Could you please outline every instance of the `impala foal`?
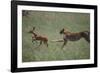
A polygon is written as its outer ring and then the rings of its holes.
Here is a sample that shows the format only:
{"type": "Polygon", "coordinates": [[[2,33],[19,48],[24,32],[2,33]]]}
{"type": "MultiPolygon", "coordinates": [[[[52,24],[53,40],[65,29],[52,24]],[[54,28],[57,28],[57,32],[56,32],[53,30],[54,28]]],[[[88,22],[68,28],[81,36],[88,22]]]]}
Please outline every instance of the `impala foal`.
{"type": "Polygon", "coordinates": [[[66,45],[67,41],[77,41],[81,39],[82,38],[83,38],[88,42],[90,42],[90,32],[89,31],[85,31],[74,33],[67,30],[63,28],[60,32],[60,34],[63,34],[64,35],[63,39],[64,43],[63,42],[62,48],[66,45]]]}
{"type": "Polygon", "coordinates": [[[31,30],[28,32],[32,34],[32,42],[35,41],[40,41],[39,47],[42,43],[43,42],[48,48],[48,38],[44,36],[39,35],[34,31],[35,29],[35,27],[33,27],[33,30],[31,30]]]}

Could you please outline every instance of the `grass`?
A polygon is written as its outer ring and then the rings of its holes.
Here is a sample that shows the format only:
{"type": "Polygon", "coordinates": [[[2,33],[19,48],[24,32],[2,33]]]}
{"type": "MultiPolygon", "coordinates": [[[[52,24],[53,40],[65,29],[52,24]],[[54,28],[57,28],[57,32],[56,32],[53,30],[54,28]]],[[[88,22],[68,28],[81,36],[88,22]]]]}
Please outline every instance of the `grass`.
{"type": "Polygon", "coordinates": [[[67,13],[61,12],[51,12],[35,11],[29,11],[29,14],[27,16],[23,16],[22,19],[22,61],[25,62],[42,61],[46,61],[63,60],[72,60],[85,59],[89,59],[90,57],[90,44],[83,39],[80,40],[75,42],[68,41],[67,45],[63,48],[65,49],[61,49],[61,47],[63,43],[61,42],[51,42],[51,40],[53,40],[58,39],[63,37],[59,34],[59,32],[62,28],[66,28],[73,32],[78,32],[86,30],[90,30],[90,15],[87,13],[71,13],[65,12],[67,13]],[[27,32],[32,29],[33,26],[37,27],[36,28],[36,30],[38,34],[48,36],[49,40],[49,45],[48,49],[43,43],[39,48],[35,48],[39,45],[39,42],[34,42],[32,43],[31,35],[32,37],[32,35],[28,33],[27,32]]]}

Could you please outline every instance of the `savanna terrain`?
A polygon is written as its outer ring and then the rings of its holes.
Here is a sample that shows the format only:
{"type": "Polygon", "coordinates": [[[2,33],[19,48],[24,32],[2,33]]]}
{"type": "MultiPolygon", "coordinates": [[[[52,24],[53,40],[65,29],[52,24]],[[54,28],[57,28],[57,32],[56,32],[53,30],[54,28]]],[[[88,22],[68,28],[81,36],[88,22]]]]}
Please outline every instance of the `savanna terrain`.
{"type": "Polygon", "coordinates": [[[53,42],[50,40],[62,39],[63,36],[59,34],[60,30],[63,28],[69,29],[72,32],[78,32],[88,30],[89,32],[90,28],[90,15],[87,13],[79,13],[63,12],[58,12],[36,11],[28,11],[28,14],[23,16],[22,17],[22,61],[24,62],[28,62],[43,61],[47,61],[64,60],[72,60],[85,59],[89,59],[90,57],[90,44],[85,40],[83,38],[79,40],[74,42],[70,41],[69,41],[63,49],[61,49],[63,42],[53,42]],[[48,43],[49,44],[47,48],[43,43],[40,47],[36,48],[39,44],[39,41],[36,41],[32,42],[32,34],[28,33],[28,31],[32,30],[33,27],[36,27],[35,31],[39,34],[45,36],[47,36],[49,40],[48,43]]]}

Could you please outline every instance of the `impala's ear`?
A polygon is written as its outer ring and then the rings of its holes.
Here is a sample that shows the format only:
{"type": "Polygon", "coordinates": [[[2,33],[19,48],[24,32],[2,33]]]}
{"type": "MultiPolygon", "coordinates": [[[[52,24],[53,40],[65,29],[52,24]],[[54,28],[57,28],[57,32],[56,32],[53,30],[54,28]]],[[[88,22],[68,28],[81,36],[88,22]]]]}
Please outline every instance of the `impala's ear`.
{"type": "Polygon", "coordinates": [[[60,32],[61,35],[64,31],[64,27],[60,32]]]}
{"type": "Polygon", "coordinates": [[[64,28],[61,30],[64,31],[66,29],[64,28]]]}
{"type": "Polygon", "coordinates": [[[33,27],[33,32],[35,29],[35,27],[33,27]]]}

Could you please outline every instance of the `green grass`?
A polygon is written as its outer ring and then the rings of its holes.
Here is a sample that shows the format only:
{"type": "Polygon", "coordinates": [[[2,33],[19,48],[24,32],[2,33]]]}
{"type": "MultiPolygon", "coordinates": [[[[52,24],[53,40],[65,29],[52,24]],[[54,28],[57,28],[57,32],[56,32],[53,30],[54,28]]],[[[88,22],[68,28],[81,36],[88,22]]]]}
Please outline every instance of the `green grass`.
{"type": "Polygon", "coordinates": [[[63,43],[64,42],[52,42],[49,40],[53,40],[58,39],[63,37],[59,34],[59,32],[62,28],[66,28],[73,32],[78,32],[86,30],[90,30],[90,15],[87,13],[71,13],[65,12],[67,13],[61,12],[51,12],[29,11],[29,15],[25,16],[22,17],[22,61],[25,62],[42,61],[46,61],[63,60],[72,60],[85,59],[89,59],[90,57],[90,44],[83,39],[80,40],[75,42],[68,41],[67,45],[62,49],[61,48],[61,47],[63,43]],[[36,31],[38,34],[48,36],[49,42],[48,41],[49,45],[48,49],[43,43],[39,48],[35,48],[39,45],[39,42],[34,42],[32,43],[31,35],[32,37],[32,35],[28,33],[27,32],[32,29],[33,25],[34,26],[36,27],[36,31]]]}

